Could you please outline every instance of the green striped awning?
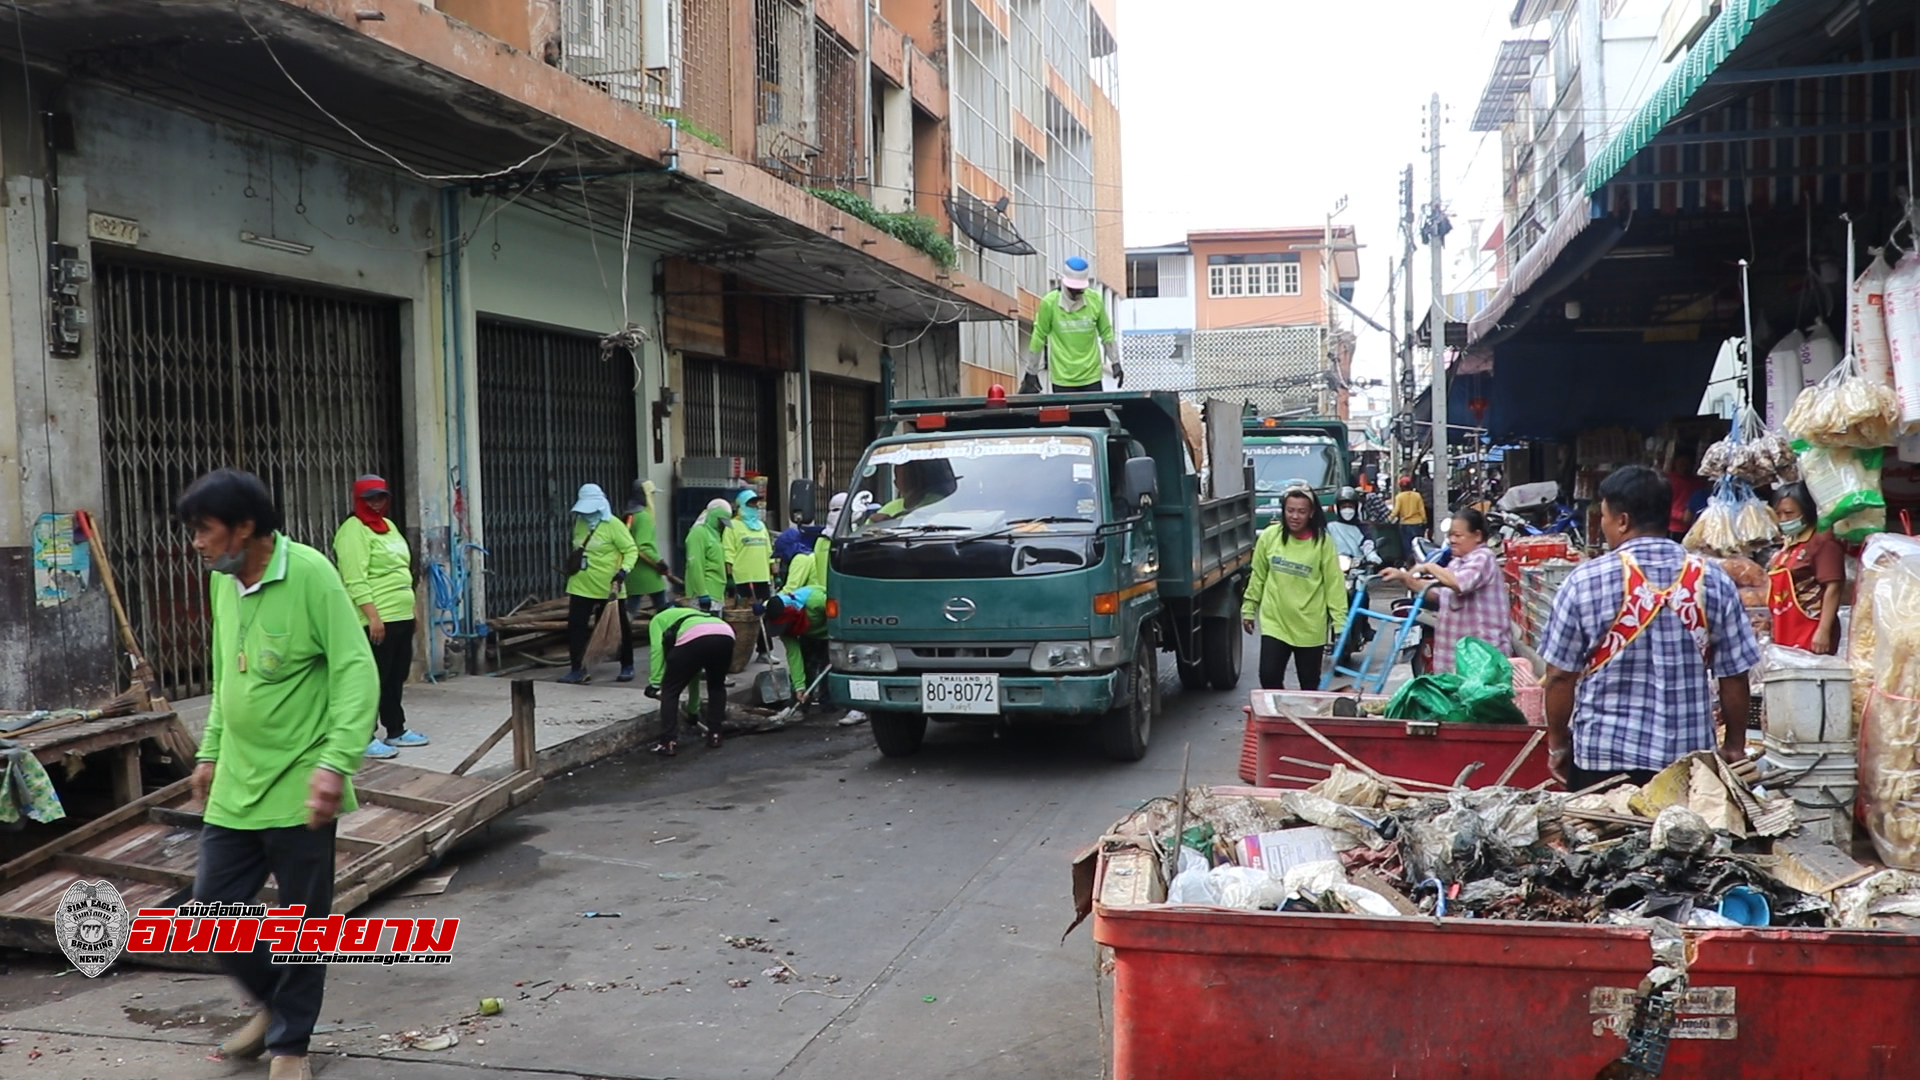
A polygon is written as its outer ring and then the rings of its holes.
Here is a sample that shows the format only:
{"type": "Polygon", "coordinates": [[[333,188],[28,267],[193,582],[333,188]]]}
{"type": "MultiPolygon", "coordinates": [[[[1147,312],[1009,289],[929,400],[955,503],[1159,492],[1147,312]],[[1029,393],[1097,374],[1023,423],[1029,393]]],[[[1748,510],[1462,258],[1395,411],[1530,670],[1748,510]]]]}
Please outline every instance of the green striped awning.
{"type": "Polygon", "coordinates": [[[1652,97],[1602,151],[1590,160],[1584,191],[1591,196],[1613,179],[1629,161],[1682,112],[1691,99],[1748,35],[1757,19],[1787,0],[1727,0],[1720,13],[1652,97]]]}

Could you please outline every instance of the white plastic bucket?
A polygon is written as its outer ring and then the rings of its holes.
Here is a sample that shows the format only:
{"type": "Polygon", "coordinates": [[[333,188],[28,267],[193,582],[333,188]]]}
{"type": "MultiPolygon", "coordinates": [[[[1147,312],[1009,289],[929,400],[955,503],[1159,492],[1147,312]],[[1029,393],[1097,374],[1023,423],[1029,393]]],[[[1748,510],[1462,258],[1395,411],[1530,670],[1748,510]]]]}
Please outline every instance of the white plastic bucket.
{"type": "Polygon", "coordinates": [[[1770,740],[1786,745],[1852,742],[1856,735],[1852,728],[1851,695],[1851,671],[1844,660],[1836,659],[1832,667],[1774,669],[1762,676],[1763,730],[1770,740]]]}

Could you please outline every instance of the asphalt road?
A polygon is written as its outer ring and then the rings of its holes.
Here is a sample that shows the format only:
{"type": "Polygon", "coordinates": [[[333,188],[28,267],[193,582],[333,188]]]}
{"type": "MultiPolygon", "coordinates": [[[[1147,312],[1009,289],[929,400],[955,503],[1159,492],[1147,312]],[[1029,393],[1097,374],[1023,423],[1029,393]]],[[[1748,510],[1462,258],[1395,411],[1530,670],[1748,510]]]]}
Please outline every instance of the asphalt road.
{"type": "MultiPolygon", "coordinates": [[[[332,969],[315,1065],[331,1080],[466,1080],[545,1077],[830,1080],[852,1077],[974,1078],[1101,1075],[1102,1008],[1088,927],[1060,940],[1071,918],[1070,859],[1140,801],[1177,788],[1183,749],[1191,745],[1193,782],[1239,782],[1234,774],[1254,657],[1250,648],[1241,693],[1183,693],[1170,677],[1148,759],[1128,766],[1105,760],[1087,730],[1053,729],[1005,734],[936,727],[916,758],[883,759],[865,729],[819,725],[735,740],[717,752],[694,746],[670,762],[639,755],[609,760],[552,781],[537,800],[449,858],[459,870],[443,896],[377,901],[364,914],[462,919],[452,966],[332,969]],[[460,1044],[437,1052],[385,1052],[390,1036],[451,1026],[460,1044]],[[459,1025],[484,996],[504,999],[503,1014],[459,1025]]],[[[249,1012],[224,979],[118,966],[98,980],[59,974],[64,965],[15,953],[0,980],[0,1040],[0,1074],[10,1078],[164,1077],[175,1080],[262,1074],[261,1066],[207,1060],[208,1048],[249,1012]]]]}

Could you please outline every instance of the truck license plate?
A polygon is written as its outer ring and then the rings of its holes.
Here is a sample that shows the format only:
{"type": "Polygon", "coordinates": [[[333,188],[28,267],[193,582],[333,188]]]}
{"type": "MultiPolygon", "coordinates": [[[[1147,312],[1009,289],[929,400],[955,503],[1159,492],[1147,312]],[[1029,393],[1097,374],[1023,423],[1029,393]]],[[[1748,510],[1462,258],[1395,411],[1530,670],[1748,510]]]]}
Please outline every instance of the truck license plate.
{"type": "Polygon", "coordinates": [[[923,711],[929,713],[994,715],[1000,713],[999,694],[999,676],[991,674],[927,674],[922,676],[921,697],[923,711]]]}

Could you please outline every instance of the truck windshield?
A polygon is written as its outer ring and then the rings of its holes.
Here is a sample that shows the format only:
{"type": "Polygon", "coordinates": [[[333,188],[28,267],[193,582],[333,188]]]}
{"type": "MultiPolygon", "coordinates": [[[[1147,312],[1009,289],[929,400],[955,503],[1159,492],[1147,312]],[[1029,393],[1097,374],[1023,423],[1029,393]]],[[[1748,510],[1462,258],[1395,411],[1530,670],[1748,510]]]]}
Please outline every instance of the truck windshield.
{"type": "Polygon", "coordinates": [[[838,536],[866,537],[959,536],[1010,529],[1038,532],[1084,531],[1101,520],[1100,491],[1094,442],[1091,438],[1060,435],[944,437],[881,445],[870,450],[857,474],[856,512],[843,516],[838,536]]]}
{"type": "Polygon", "coordinates": [[[1246,445],[1245,450],[1252,458],[1255,470],[1256,490],[1260,493],[1279,494],[1292,484],[1303,483],[1314,490],[1328,487],[1337,464],[1335,447],[1323,441],[1303,439],[1296,441],[1268,442],[1246,445]]]}

